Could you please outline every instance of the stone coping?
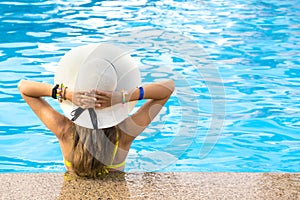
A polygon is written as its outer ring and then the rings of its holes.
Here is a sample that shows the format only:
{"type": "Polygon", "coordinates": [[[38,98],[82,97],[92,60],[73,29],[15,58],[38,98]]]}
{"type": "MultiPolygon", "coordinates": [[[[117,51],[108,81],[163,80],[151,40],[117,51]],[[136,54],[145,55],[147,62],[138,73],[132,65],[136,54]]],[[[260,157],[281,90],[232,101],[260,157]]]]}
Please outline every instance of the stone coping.
{"type": "Polygon", "coordinates": [[[35,199],[48,200],[57,199],[61,200],[80,199],[95,199],[99,200],[114,199],[132,199],[136,200],[145,199],[177,199],[187,199],[191,200],[198,199],[228,199],[232,200],[237,199],[271,199],[300,199],[300,173],[231,173],[177,172],[158,173],[154,172],[148,172],[146,173],[116,173],[97,179],[92,179],[76,178],[68,176],[64,176],[64,173],[8,173],[0,174],[1,189],[0,196],[2,200],[17,199],[35,199]]]}

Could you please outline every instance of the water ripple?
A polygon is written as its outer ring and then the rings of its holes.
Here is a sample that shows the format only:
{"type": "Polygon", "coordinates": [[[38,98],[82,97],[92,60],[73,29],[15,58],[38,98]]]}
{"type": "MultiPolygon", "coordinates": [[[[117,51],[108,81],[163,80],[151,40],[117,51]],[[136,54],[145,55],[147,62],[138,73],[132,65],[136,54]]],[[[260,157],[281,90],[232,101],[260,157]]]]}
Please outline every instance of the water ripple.
{"type": "MultiPolygon", "coordinates": [[[[300,166],[299,134],[300,126],[300,83],[299,79],[300,75],[300,7],[298,1],[289,0],[253,1],[196,0],[178,1],[96,1],[88,0],[72,1],[68,0],[60,1],[33,0],[28,1],[0,1],[0,73],[1,77],[0,86],[0,149],[5,149],[0,151],[0,171],[64,171],[59,147],[53,136],[32,113],[19,94],[17,88],[18,81],[25,78],[52,83],[57,63],[63,54],[73,47],[90,43],[109,41],[129,50],[140,67],[144,83],[171,78],[175,79],[176,91],[157,120],[134,143],[128,159],[127,171],[143,171],[153,169],[165,171],[282,171],[299,172],[300,166]],[[218,125],[212,123],[213,117],[220,115],[213,107],[226,104],[226,116],[222,133],[212,151],[204,158],[199,159],[200,149],[215,140],[217,136],[208,132],[218,125]],[[212,90],[220,91],[224,84],[225,96],[214,94],[212,90]],[[214,72],[214,68],[218,68],[218,73],[214,72]],[[51,149],[45,148],[47,143],[51,149]]],[[[59,110],[59,106],[52,99],[48,102],[59,110]]]]}

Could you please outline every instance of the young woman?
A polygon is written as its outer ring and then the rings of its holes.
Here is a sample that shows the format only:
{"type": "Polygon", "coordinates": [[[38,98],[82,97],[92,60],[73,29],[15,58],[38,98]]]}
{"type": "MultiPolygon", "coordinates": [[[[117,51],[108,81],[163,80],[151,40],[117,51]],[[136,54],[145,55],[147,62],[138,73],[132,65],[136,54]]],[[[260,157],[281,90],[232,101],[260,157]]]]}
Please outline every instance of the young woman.
{"type": "Polygon", "coordinates": [[[65,164],[67,171],[74,173],[80,176],[91,177],[96,177],[114,171],[123,171],[127,155],[133,141],[151,122],[158,113],[174,91],[174,82],[171,80],[144,85],[139,88],[133,88],[127,91],[126,95],[121,92],[109,92],[98,90],[75,92],[67,87],[60,87],[61,97],[84,109],[90,108],[97,109],[103,109],[121,103],[135,101],[141,99],[148,99],[136,112],[118,124],[112,127],[100,129],[92,129],[83,127],[78,125],[68,118],[61,114],[49,105],[42,97],[53,97],[53,85],[26,80],[20,80],[18,87],[23,98],[44,124],[55,134],[59,141],[65,164]]]}

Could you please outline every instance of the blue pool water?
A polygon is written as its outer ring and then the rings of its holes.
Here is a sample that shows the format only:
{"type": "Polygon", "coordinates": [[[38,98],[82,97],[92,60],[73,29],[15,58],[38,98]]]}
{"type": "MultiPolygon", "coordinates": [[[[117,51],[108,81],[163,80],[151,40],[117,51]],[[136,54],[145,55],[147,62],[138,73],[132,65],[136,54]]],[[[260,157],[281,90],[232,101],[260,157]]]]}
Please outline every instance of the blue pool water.
{"type": "MultiPolygon", "coordinates": [[[[90,43],[107,42],[117,44],[129,51],[140,67],[144,83],[170,78],[175,79],[176,91],[158,118],[133,144],[128,157],[126,171],[206,171],[255,172],[300,172],[300,0],[281,1],[277,0],[262,1],[196,0],[134,1],[52,0],[24,0],[22,1],[0,1],[0,103],[0,172],[64,172],[64,167],[58,142],[54,136],[34,115],[18,93],[17,86],[20,79],[29,79],[46,82],[52,84],[57,62],[69,50],[73,47],[90,43]]],[[[58,103],[51,99],[47,99],[51,105],[60,110],[58,103]]]]}

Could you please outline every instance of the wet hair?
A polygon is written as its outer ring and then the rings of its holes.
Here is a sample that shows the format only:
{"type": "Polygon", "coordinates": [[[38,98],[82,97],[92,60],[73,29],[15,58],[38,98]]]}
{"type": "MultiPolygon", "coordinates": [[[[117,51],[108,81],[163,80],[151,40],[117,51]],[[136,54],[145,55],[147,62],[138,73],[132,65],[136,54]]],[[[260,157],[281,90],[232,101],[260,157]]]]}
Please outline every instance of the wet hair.
{"type": "Polygon", "coordinates": [[[97,177],[99,173],[103,172],[105,166],[110,165],[114,148],[116,141],[116,134],[117,128],[114,126],[109,128],[94,130],[95,129],[90,129],[74,124],[73,131],[72,130],[73,138],[73,143],[71,153],[69,158],[72,165],[73,170],[76,175],[84,177],[97,177]]]}

